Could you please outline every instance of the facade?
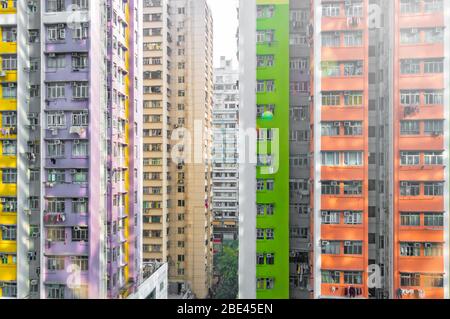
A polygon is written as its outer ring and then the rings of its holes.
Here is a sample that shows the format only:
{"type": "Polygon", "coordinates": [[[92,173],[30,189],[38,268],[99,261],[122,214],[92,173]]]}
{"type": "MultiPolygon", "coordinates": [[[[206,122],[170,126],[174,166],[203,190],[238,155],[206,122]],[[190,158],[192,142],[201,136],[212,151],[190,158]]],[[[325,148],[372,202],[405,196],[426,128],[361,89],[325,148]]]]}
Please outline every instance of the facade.
{"type": "Polygon", "coordinates": [[[212,159],[212,191],[213,195],[212,200],[214,251],[218,250],[223,242],[229,240],[237,240],[238,236],[238,215],[239,211],[238,188],[239,177],[238,166],[238,157],[237,141],[239,113],[239,94],[238,89],[239,73],[233,68],[232,60],[228,60],[224,57],[221,57],[221,66],[215,69],[214,96],[214,103],[212,125],[212,136],[213,140],[212,159]]]}
{"type": "Polygon", "coordinates": [[[179,295],[191,291],[200,299],[208,295],[211,282],[212,259],[211,176],[211,139],[210,135],[213,99],[212,40],[212,20],[211,13],[206,1],[182,0],[170,0],[168,1],[145,1],[144,6],[144,139],[144,256],[144,261],[167,261],[169,265],[169,295],[179,295]]]}
{"type": "Polygon", "coordinates": [[[289,36],[289,0],[278,1],[241,1],[239,10],[240,28],[240,47],[239,54],[241,73],[240,85],[241,101],[240,134],[246,133],[246,139],[240,138],[240,155],[240,205],[240,244],[240,259],[240,298],[289,298],[289,135],[289,104],[290,98],[289,89],[289,36]],[[256,194],[249,196],[253,189],[256,194]]]}
{"type": "Polygon", "coordinates": [[[3,179],[0,189],[3,207],[0,219],[2,230],[0,253],[9,261],[0,267],[1,296],[15,298],[69,299],[74,298],[124,298],[137,291],[142,275],[141,246],[141,120],[141,74],[139,41],[141,20],[139,14],[142,1],[47,1],[6,1],[0,10],[2,77],[2,98],[1,102],[3,155],[0,160],[3,179]]]}
{"type": "MultiPolygon", "coordinates": [[[[448,211],[448,85],[449,58],[448,29],[448,2],[439,0],[353,1],[299,1],[284,1],[284,5],[289,4],[290,33],[282,28],[283,22],[277,20],[285,9],[278,1],[240,1],[240,90],[241,96],[240,129],[265,128],[271,121],[265,116],[255,124],[254,118],[261,112],[258,108],[267,95],[267,80],[275,79],[274,87],[277,95],[289,94],[290,116],[289,138],[281,139],[280,145],[289,143],[290,175],[289,185],[290,285],[289,298],[400,298],[405,299],[448,298],[448,211]],[[290,44],[289,69],[282,63],[271,62],[271,53],[282,48],[285,40],[290,44]],[[280,92],[276,74],[290,74],[290,92],[286,88],[280,92]]],[[[267,261],[261,255],[262,242],[267,240],[261,226],[261,200],[267,193],[252,170],[256,165],[242,162],[247,154],[240,149],[240,210],[240,240],[246,244],[240,248],[240,296],[245,297],[266,297],[277,291],[279,255],[275,253],[274,266],[258,265],[267,261]],[[261,269],[271,266],[276,280],[261,282],[261,269]],[[250,189],[256,189],[255,194],[248,195],[250,189]]],[[[276,105],[272,121],[279,115],[276,105]]],[[[249,136],[249,140],[256,143],[257,137],[249,136]]],[[[276,199],[280,196],[275,182],[276,199]]],[[[275,204],[274,215],[280,212],[275,204]]]]}

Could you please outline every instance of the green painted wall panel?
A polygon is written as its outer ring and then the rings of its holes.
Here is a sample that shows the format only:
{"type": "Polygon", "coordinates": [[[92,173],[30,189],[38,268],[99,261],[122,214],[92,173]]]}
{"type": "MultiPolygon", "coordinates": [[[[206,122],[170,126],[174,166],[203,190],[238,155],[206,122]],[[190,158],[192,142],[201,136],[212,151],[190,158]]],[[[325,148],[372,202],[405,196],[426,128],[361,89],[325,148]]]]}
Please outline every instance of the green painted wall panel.
{"type": "MultiPolygon", "coordinates": [[[[275,278],[274,288],[257,290],[257,298],[280,299],[289,299],[289,94],[290,90],[289,75],[289,0],[257,0],[257,4],[269,4],[275,6],[273,17],[269,18],[257,19],[257,30],[275,30],[275,41],[271,44],[257,44],[257,55],[274,54],[274,66],[257,70],[257,80],[275,80],[275,92],[257,93],[257,104],[276,104],[273,120],[267,120],[257,119],[258,128],[279,128],[279,146],[277,155],[279,162],[278,171],[271,175],[261,174],[261,168],[257,169],[257,179],[274,179],[274,191],[257,192],[257,203],[275,203],[275,213],[271,216],[257,217],[257,228],[274,228],[275,240],[257,240],[257,253],[275,253],[275,265],[257,265],[257,278],[275,278]]],[[[277,151],[275,147],[273,152],[277,151]]]]}

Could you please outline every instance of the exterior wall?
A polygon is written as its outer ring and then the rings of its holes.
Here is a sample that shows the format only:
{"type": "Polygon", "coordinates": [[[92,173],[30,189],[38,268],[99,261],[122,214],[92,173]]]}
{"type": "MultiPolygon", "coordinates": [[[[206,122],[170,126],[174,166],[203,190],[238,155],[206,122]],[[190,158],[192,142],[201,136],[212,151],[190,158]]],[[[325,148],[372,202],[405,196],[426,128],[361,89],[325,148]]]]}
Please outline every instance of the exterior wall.
{"type": "Polygon", "coordinates": [[[0,213],[1,225],[17,224],[17,245],[11,240],[0,242],[0,253],[9,253],[13,265],[13,254],[16,266],[0,269],[3,297],[32,298],[123,298],[136,291],[141,272],[141,181],[140,146],[141,117],[141,76],[139,58],[141,49],[135,46],[135,37],[140,37],[140,0],[130,1],[122,8],[122,1],[98,1],[85,8],[72,7],[72,1],[67,0],[63,8],[49,8],[46,1],[37,2],[33,11],[26,2],[20,1],[14,9],[11,0],[7,9],[0,9],[0,28],[14,26],[17,41],[0,43],[0,55],[18,53],[16,65],[5,73],[5,81],[17,84],[18,96],[2,94],[1,113],[17,111],[16,120],[7,123],[21,134],[9,132],[8,141],[17,138],[17,155],[1,156],[0,168],[17,168],[17,182],[5,184],[0,189],[0,197],[17,198],[11,208],[18,208],[0,213]],[[83,56],[86,64],[74,66],[75,56],[83,56]],[[56,147],[51,145],[59,145],[61,153],[57,154],[52,152],[56,147]],[[57,91],[49,89],[57,83],[61,88],[57,91]],[[108,16],[117,19],[117,24],[107,20],[108,16]],[[35,32],[35,41],[31,41],[30,30],[35,32]],[[86,234],[76,239],[84,230],[86,234]],[[58,91],[59,96],[49,95],[58,91]],[[59,31],[51,32],[53,27],[59,31]]]}
{"type": "Polygon", "coordinates": [[[426,11],[424,2],[418,2],[417,11],[407,13],[400,7],[400,1],[395,1],[394,40],[394,93],[393,97],[394,121],[393,161],[394,179],[393,194],[394,198],[393,275],[393,298],[429,298],[433,299],[448,298],[448,259],[443,256],[448,256],[448,213],[443,213],[442,222],[435,225],[426,224],[425,217],[429,214],[440,214],[448,211],[448,178],[447,174],[448,158],[444,156],[442,164],[430,165],[424,159],[425,152],[448,152],[448,53],[448,31],[438,31],[448,29],[449,18],[444,9],[448,10],[448,3],[444,0],[445,6],[437,10],[426,11]],[[412,76],[402,73],[401,63],[407,59],[417,59],[420,65],[418,73],[412,76]],[[414,151],[420,154],[420,161],[415,165],[402,165],[400,152],[414,151]],[[405,226],[401,217],[402,213],[419,213],[420,224],[416,226],[405,226]],[[419,121],[419,131],[408,135],[401,132],[401,123],[405,121],[419,121]],[[418,195],[402,193],[401,182],[419,182],[420,191],[418,195]],[[425,71],[425,59],[439,59],[443,64],[442,72],[425,71]],[[412,28],[419,36],[419,41],[411,43],[402,42],[400,33],[412,28]],[[425,184],[431,182],[442,183],[443,190],[441,194],[430,195],[425,192],[425,184]],[[426,131],[424,122],[428,120],[438,120],[443,122],[443,129],[435,132],[426,131]],[[409,103],[401,97],[408,90],[418,91],[420,96],[418,103],[409,103]],[[425,91],[440,91],[443,98],[432,103],[427,102],[424,95],[425,91]],[[411,243],[419,252],[418,256],[402,253],[401,244],[411,243]],[[441,252],[430,256],[425,255],[426,245],[439,245],[441,252]],[[430,31],[436,33],[443,32],[441,41],[429,42],[430,37],[424,34],[430,31]],[[418,276],[418,281],[407,281],[406,276],[418,276]],[[404,293],[405,290],[413,290],[415,293],[404,293]],[[415,112],[408,112],[408,108],[414,108],[415,112]]]}
{"type": "Polygon", "coordinates": [[[232,240],[236,240],[238,235],[238,213],[239,209],[238,202],[238,166],[237,137],[239,114],[238,86],[239,75],[232,65],[232,60],[227,60],[222,56],[220,67],[215,69],[214,106],[213,110],[212,131],[213,140],[212,161],[213,165],[212,178],[212,190],[213,196],[212,200],[213,222],[214,251],[219,250],[223,241],[232,240]]]}
{"type": "Polygon", "coordinates": [[[314,152],[314,164],[312,170],[314,185],[311,204],[314,211],[313,223],[314,227],[313,241],[314,271],[314,298],[327,298],[346,297],[345,290],[351,287],[361,289],[359,296],[366,298],[368,294],[367,278],[368,248],[368,144],[368,48],[367,11],[368,1],[361,1],[363,8],[355,22],[349,21],[344,7],[341,3],[340,14],[335,17],[321,16],[320,1],[314,1],[313,16],[315,21],[313,42],[314,52],[313,98],[312,109],[314,113],[313,121],[315,130],[312,148],[314,152]],[[362,61],[363,65],[359,76],[344,77],[343,61],[362,61]],[[323,62],[338,63],[342,75],[335,77],[326,77],[321,74],[323,62]],[[344,32],[362,32],[361,44],[354,47],[344,45],[344,32]],[[361,122],[362,134],[355,136],[344,136],[345,125],[350,121],[361,122]],[[358,165],[344,164],[343,152],[362,152],[362,161],[358,165]],[[322,165],[322,152],[339,152],[340,160],[338,165],[322,165]],[[324,122],[338,123],[338,136],[323,136],[321,128],[324,122]],[[322,224],[321,219],[324,212],[337,211],[340,215],[338,224],[322,224]],[[362,94],[362,98],[351,106],[345,105],[344,92],[349,90],[362,94]],[[337,91],[340,95],[337,105],[322,105],[322,95],[337,91]],[[345,182],[359,182],[361,193],[357,195],[346,195],[344,189],[345,182]],[[330,32],[340,38],[336,46],[326,46],[322,41],[322,37],[325,32],[330,32]],[[344,224],[349,211],[362,213],[362,222],[352,225],[344,224]],[[331,241],[337,241],[340,247],[337,255],[322,254],[322,249],[331,241]],[[359,254],[345,254],[345,245],[353,242],[362,242],[362,248],[359,254]],[[336,195],[323,194],[322,190],[324,182],[335,182],[339,191],[336,195]],[[322,274],[327,271],[335,273],[337,277],[333,283],[325,283],[321,280],[322,274]],[[357,272],[360,279],[353,283],[347,282],[345,276],[350,272],[357,272]]]}
{"type": "Polygon", "coordinates": [[[256,0],[241,0],[239,4],[239,76],[240,108],[239,131],[240,136],[245,133],[245,138],[241,137],[239,141],[239,209],[241,213],[239,217],[239,299],[256,299],[256,293],[256,192],[248,191],[256,188],[256,149],[257,139],[255,131],[256,105],[256,65],[256,0]]]}
{"type": "Polygon", "coordinates": [[[18,98],[17,91],[18,80],[17,63],[17,12],[13,5],[12,1],[8,1],[6,8],[0,9],[0,27],[3,35],[7,29],[12,28],[16,30],[14,38],[9,42],[2,38],[2,42],[0,42],[0,58],[2,62],[0,81],[1,87],[0,104],[1,130],[0,137],[1,141],[0,152],[0,166],[2,178],[0,181],[0,231],[1,235],[0,240],[0,253],[3,261],[7,261],[0,266],[0,298],[14,298],[18,295],[17,286],[18,277],[17,274],[17,257],[20,248],[16,241],[18,228],[20,229],[20,221],[17,206],[17,193],[18,187],[23,187],[17,177],[17,151],[13,152],[7,152],[5,144],[14,145],[17,150],[17,144],[21,137],[18,132],[17,121],[18,98]],[[6,67],[6,59],[10,56],[15,59],[16,67],[6,67]],[[10,173],[15,174],[13,178],[6,180],[6,175],[10,173]],[[6,91],[11,89],[12,94],[8,94],[6,91]]]}
{"type": "Polygon", "coordinates": [[[290,30],[289,39],[297,39],[290,41],[290,83],[292,83],[290,93],[290,130],[292,138],[290,138],[290,205],[289,209],[290,219],[290,254],[289,258],[290,286],[290,299],[304,299],[309,297],[310,265],[309,261],[310,241],[310,207],[309,184],[310,172],[308,168],[311,161],[309,150],[310,146],[309,105],[310,49],[307,42],[300,39],[306,39],[310,13],[310,3],[306,1],[290,1],[290,30]],[[296,136],[295,132],[303,132],[296,136]],[[296,84],[301,87],[296,88],[296,84]]]}
{"type": "Polygon", "coordinates": [[[272,55],[277,67],[263,67],[257,69],[257,81],[264,81],[265,89],[257,93],[256,101],[257,105],[275,104],[275,111],[271,120],[261,117],[256,120],[256,127],[262,132],[272,131],[274,137],[272,141],[263,138],[258,141],[258,155],[270,154],[274,162],[271,168],[261,164],[257,168],[256,179],[266,185],[265,189],[257,192],[257,205],[273,205],[274,209],[273,215],[258,216],[256,228],[265,233],[263,240],[257,240],[256,249],[256,254],[274,254],[276,262],[272,265],[268,264],[257,265],[256,275],[257,279],[257,298],[289,298],[289,285],[288,278],[289,274],[288,253],[289,237],[288,233],[289,221],[289,185],[288,181],[289,171],[289,149],[286,144],[289,138],[289,94],[286,89],[289,83],[289,45],[288,38],[283,35],[289,34],[289,2],[284,0],[278,1],[257,1],[257,5],[273,5],[275,14],[270,18],[262,18],[257,20],[257,32],[273,30],[275,39],[265,42],[257,43],[256,55],[272,55]],[[267,89],[267,81],[274,81],[275,90],[269,93],[267,89]],[[273,190],[267,190],[267,180],[273,181],[274,186],[273,190]],[[267,235],[268,230],[273,230],[274,238],[268,240],[267,235]],[[268,280],[273,280],[273,289],[267,286],[268,280]]]}
{"type": "Polygon", "coordinates": [[[147,130],[144,142],[144,216],[144,261],[167,261],[169,265],[169,293],[177,295],[190,290],[199,298],[206,297],[209,292],[210,283],[212,242],[210,199],[211,172],[210,157],[211,141],[209,137],[211,124],[212,95],[212,19],[206,1],[180,0],[154,1],[144,10],[144,28],[149,30],[144,39],[144,58],[160,58],[157,64],[145,65],[145,72],[162,72],[152,79],[152,74],[147,73],[144,82],[144,99],[149,107],[144,107],[144,129],[147,130]],[[151,14],[156,14],[152,22],[151,14]]]}

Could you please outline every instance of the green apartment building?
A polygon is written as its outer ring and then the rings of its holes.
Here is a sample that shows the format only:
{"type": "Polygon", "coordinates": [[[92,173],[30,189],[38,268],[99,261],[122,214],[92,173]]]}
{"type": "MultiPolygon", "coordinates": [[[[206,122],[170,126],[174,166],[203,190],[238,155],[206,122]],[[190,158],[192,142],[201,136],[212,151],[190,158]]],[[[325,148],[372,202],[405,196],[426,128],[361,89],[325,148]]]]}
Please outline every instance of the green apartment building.
{"type": "Polygon", "coordinates": [[[240,276],[240,297],[247,298],[289,299],[289,84],[289,0],[246,0],[241,2],[240,10],[241,42],[240,46],[241,80],[241,92],[245,98],[241,112],[240,129],[248,131],[256,128],[256,137],[247,141],[248,144],[256,143],[256,163],[250,163],[241,158],[240,163],[240,198],[241,223],[240,268],[245,274],[240,276]],[[252,186],[256,190],[254,195],[249,195],[252,186]],[[254,94],[247,94],[253,90],[254,94]]]}

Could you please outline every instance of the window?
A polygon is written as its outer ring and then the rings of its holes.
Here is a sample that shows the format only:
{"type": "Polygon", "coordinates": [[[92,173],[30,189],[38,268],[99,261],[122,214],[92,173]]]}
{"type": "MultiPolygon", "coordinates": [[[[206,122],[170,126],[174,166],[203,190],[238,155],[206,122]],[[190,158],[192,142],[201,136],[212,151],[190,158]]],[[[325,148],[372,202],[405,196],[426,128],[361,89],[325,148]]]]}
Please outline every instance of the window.
{"type": "Polygon", "coordinates": [[[75,99],[87,99],[89,96],[89,87],[87,82],[74,82],[72,86],[72,97],[75,99]]]}
{"type": "Polygon", "coordinates": [[[88,211],[88,199],[86,198],[78,198],[72,200],[72,212],[78,214],[86,214],[88,211]]]}
{"type": "Polygon", "coordinates": [[[6,83],[5,82],[1,84],[2,88],[2,97],[5,99],[16,99],[17,97],[17,84],[12,82],[6,83]]]}
{"type": "Polygon", "coordinates": [[[419,121],[401,121],[401,126],[400,131],[401,129],[401,135],[418,135],[420,132],[419,125],[419,121]]]}
{"type": "Polygon", "coordinates": [[[344,272],[344,283],[346,284],[361,285],[362,283],[362,272],[352,272],[354,271],[349,272],[345,271],[347,272],[344,272]]]}
{"type": "Polygon", "coordinates": [[[355,62],[344,62],[344,76],[359,76],[363,75],[363,62],[361,61],[357,61],[355,62]]]}
{"type": "Polygon", "coordinates": [[[64,112],[50,112],[48,113],[47,114],[47,125],[48,129],[63,128],[67,127],[66,126],[66,118],[64,112]]]}
{"type": "Polygon", "coordinates": [[[443,274],[423,274],[423,286],[426,287],[435,287],[440,288],[444,287],[444,285],[443,274]]]}
{"type": "Polygon", "coordinates": [[[321,125],[321,132],[322,136],[338,136],[340,132],[340,122],[322,122],[321,125]]]}
{"type": "Polygon", "coordinates": [[[433,59],[431,60],[425,60],[424,63],[424,73],[443,73],[444,69],[443,59],[433,59]]]}
{"type": "Polygon", "coordinates": [[[321,191],[323,195],[339,195],[340,193],[340,186],[338,181],[322,181],[321,184],[321,191]]]}
{"type": "Polygon", "coordinates": [[[443,133],[443,121],[441,120],[425,120],[424,123],[424,130],[425,134],[438,135],[444,134],[443,133]]]}
{"type": "Polygon", "coordinates": [[[89,260],[87,256],[72,256],[71,258],[71,262],[79,267],[80,271],[88,271],[89,265],[89,260]]]}
{"type": "Polygon", "coordinates": [[[443,10],[443,0],[424,0],[424,12],[429,13],[435,12],[439,12],[443,10]]]}
{"type": "Polygon", "coordinates": [[[76,227],[72,227],[72,241],[75,242],[81,241],[86,242],[88,241],[88,227],[84,227],[74,226],[76,227]]]}
{"type": "Polygon", "coordinates": [[[401,160],[401,165],[409,166],[418,165],[420,164],[420,153],[418,152],[400,152],[401,160]]]}
{"type": "Polygon", "coordinates": [[[258,55],[257,58],[257,67],[272,67],[274,64],[274,55],[258,55]]]}
{"type": "Polygon", "coordinates": [[[362,131],[362,122],[344,122],[344,135],[347,136],[361,136],[363,132],[362,131]]]}
{"type": "Polygon", "coordinates": [[[425,213],[424,216],[424,224],[425,226],[434,227],[443,227],[444,223],[444,218],[443,213],[425,213]]]}
{"type": "Polygon", "coordinates": [[[339,224],[340,222],[340,212],[336,211],[322,211],[321,214],[321,220],[322,224],[339,224]]]}
{"type": "Polygon", "coordinates": [[[355,32],[351,31],[353,32],[344,32],[344,46],[349,47],[353,47],[362,46],[363,41],[362,32],[359,31],[355,32]]]}
{"type": "Polygon", "coordinates": [[[275,39],[274,34],[274,30],[257,30],[256,38],[258,44],[268,44],[272,43],[275,39]]]}
{"type": "Polygon", "coordinates": [[[443,256],[443,245],[440,243],[424,243],[424,256],[433,257],[443,256]]]}
{"type": "Polygon", "coordinates": [[[420,2],[416,0],[401,0],[400,3],[400,12],[403,14],[419,13],[420,11],[420,2]]]}
{"type": "Polygon", "coordinates": [[[340,159],[339,152],[322,152],[322,165],[325,166],[339,166],[340,162],[340,159]]]}
{"type": "Polygon", "coordinates": [[[416,273],[400,273],[400,286],[404,287],[413,286],[420,286],[420,275],[416,273]]]}
{"type": "Polygon", "coordinates": [[[344,165],[347,166],[362,166],[363,164],[363,152],[344,152],[344,165]]]}
{"type": "Polygon", "coordinates": [[[362,241],[345,241],[344,244],[344,254],[349,255],[361,255],[362,253],[362,241]]]}
{"type": "Polygon", "coordinates": [[[363,103],[363,96],[362,92],[344,92],[344,102],[346,106],[361,106],[363,103]]]}
{"type": "Polygon", "coordinates": [[[262,240],[266,237],[264,237],[265,233],[264,234],[264,229],[262,229],[258,228],[256,234],[257,232],[257,240],[262,240]]]}
{"type": "Polygon", "coordinates": [[[1,206],[1,212],[6,213],[10,213],[17,212],[17,198],[13,197],[4,197],[0,199],[2,199],[1,206]]]}
{"type": "Polygon", "coordinates": [[[72,156],[75,157],[87,157],[89,153],[89,142],[87,141],[74,140],[72,146],[72,156]]]}
{"type": "Polygon", "coordinates": [[[63,285],[47,285],[47,298],[50,299],[65,299],[65,286],[63,285]]]}
{"type": "Polygon", "coordinates": [[[322,46],[325,47],[339,47],[340,45],[340,33],[338,32],[323,32],[322,35],[322,46]]]}
{"type": "Polygon", "coordinates": [[[420,226],[420,214],[418,213],[401,213],[401,225],[404,226],[420,226]]]}
{"type": "Polygon", "coordinates": [[[424,195],[427,196],[441,196],[443,195],[443,191],[444,183],[442,182],[427,182],[425,183],[424,184],[424,195]]]}
{"type": "Polygon", "coordinates": [[[400,40],[401,44],[418,44],[420,41],[420,33],[418,29],[413,28],[411,29],[402,29],[400,32],[400,40]]]}
{"type": "Polygon", "coordinates": [[[321,253],[324,254],[339,255],[340,253],[340,247],[341,243],[338,241],[324,241],[322,240],[321,246],[322,248],[321,253]]]}
{"type": "Polygon", "coordinates": [[[324,77],[339,77],[340,75],[340,66],[338,62],[323,62],[321,63],[322,75],[324,77]]]}
{"type": "Polygon", "coordinates": [[[7,241],[12,241],[16,240],[16,226],[4,225],[0,226],[0,227],[2,235],[2,240],[7,241]]]}
{"type": "Polygon", "coordinates": [[[1,56],[1,60],[2,62],[1,67],[2,65],[2,70],[5,71],[17,70],[17,55],[6,54],[1,56]]]}
{"type": "Polygon", "coordinates": [[[443,152],[426,152],[424,153],[425,165],[443,165],[443,152]]]}
{"type": "Polygon", "coordinates": [[[340,282],[340,273],[339,271],[323,270],[321,272],[321,280],[323,284],[339,284],[340,282]]]}
{"type": "Polygon", "coordinates": [[[5,156],[16,156],[17,154],[17,141],[13,140],[3,140],[1,141],[2,147],[2,155],[5,156]]]}
{"type": "Polygon", "coordinates": [[[400,195],[403,196],[419,196],[420,192],[420,186],[419,182],[413,182],[403,181],[401,182],[400,183],[400,195]]]}
{"type": "Polygon", "coordinates": [[[64,157],[65,153],[65,144],[64,142],[59,140],[54,140],[56,141],[48,141],[47,144],[47,153],[48,157],[64,157]]]}
{"type": "Polygon", "coordinates": [[[442,105],[443,103],[443,91],[441,90],[427,90],[429,91],[424,91],[424,95],[425,105],[442,105]]]}
{"type": "Polygon", "coordinates": [[[60,271],[65,269],[65,257],[57,256],[48,256],[47,259],[47,269],[50,271],[60,271]]]}
{"type": "Polygon", "coordinates": [[[47,98],[49,99],[53,99],[64,98],[65,96],[65,83],[48,83],[47,86],[47,98]]]}
{"type": "Polygon", "coordinates": [[[322,92],[322,106],[339,106],[340,104],[340,93],[338,92],[322,92]]]}
{"type": "Polygon", "coordinates": [[[403,242],[401,243],[400,244],[400,255],[403,256],[413,257],[420,256],[420,243],[403,242]]]}
{"type": "Polygon", "coordinates": [[[51,241],[64,242],[66,238],[65,237],[65,228],[63,227],[50,227],[52,228],[47,228],[47,235],[46,239],[49,241],[51,241]]]}
{"type": "Polygon", "coordinates": [[[401,74],[419,74],[420,72],[420,60],[417,60],[407,59],[405,60],[401,60],[401,74]]]}
{"type": "Polygon", "coordinates": [[[344,194],[347,195],[361,195],[362,193],[362,181],[345,181],[344,184],[344,194]]]}
{"type": "Polygon", "coordinates": [[[60,184],[65,183],[66,179],[65,178],[65,170],[61,169],[53,169],[47,171],[47,182],[50,183],[58,183],[60,184]]]}
{"type": "Polygon", "coordinates": [[[357,225],[362,224],[363,218],[362,212],[356,211],[345,211],[344,214],[344,224],[349,225],[357,225]]]}
{"type": "Polygon", "coordinates": [[[59,68],[65,68],[66,64],[66,55],[64,54],[49,54],[47,58],[47,67],[50,68],[54,69],[59,68]]]}
{"type": "Polygon", "coordinates": [[[269,18],[273,17],[275,10],[275,6],[271,5],[257,5],[257,18],[261,19],[264,18],[269,18]]]}
{"type": "Polygon", "coordinates": [[[17,182],[17,169],[3,169],[1,170],[2,174],[2,183],[5,184],[16,184],[17,182]]]}
{"type": "Polygon", "coordinates": [[[340,14],[340,4],[338,3],[324,3],[322,6],[322,15],[325,17],[338,17],[340,14]]]}
{"type": "Polygon", "coordinates": [[[443,42],[444,34],[444,29],[441,27],[438,27],[434,28],[424,29],[425,37],[425,43],[441,43],[443,42]]]}

